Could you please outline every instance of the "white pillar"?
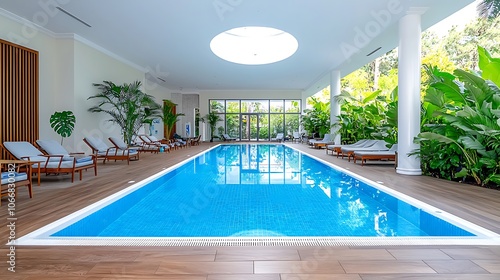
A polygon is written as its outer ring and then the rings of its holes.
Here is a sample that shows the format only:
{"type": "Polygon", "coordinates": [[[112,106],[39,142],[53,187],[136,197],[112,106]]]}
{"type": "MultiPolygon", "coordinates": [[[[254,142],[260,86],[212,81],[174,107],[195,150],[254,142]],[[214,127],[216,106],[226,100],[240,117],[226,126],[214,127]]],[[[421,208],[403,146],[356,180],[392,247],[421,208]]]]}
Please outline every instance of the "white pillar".
{"type": "MultiPolygon", "coordinates": [[[[305,92],[302,92],[301,97],[301,115],[305,114],[304,113],[304,111],[307,107],[307,97],[305,92]]],[[[302,126],[299,127],[299,131],[300,133],[304,132],[302,130],[302,126]]],[[[309,131],[306,133],[310,133],[309,131]]]]}
{"type": "MultiPolygon", "coordinates": [[[[341,78],[340,71],[337,70],[330,73],[330,120],[332,125],[338,122],[337,116],[339,116],[341,112],[341,107],[339,103],[335,99],[336,96],[340,95],[341,91],[341,78]]],[[[335,144],[341,144],[341,135],[337,134],[338,128],[332,127],[330,133],[335,134],[334,140],[335,144]]]]}
{"type": "Polygon", "coordinates": [[[399,56],[398,77],[398,164],[396,172],[400,174],[411,175],[421,175],[420,160],[417,156],[409,156],[407,154],[420,147],[412,141],[420,132],[420,113],[421,57],[421,11],[409,13],[400,19],[399,26],[399,47],[398,52],[399,56]]]}

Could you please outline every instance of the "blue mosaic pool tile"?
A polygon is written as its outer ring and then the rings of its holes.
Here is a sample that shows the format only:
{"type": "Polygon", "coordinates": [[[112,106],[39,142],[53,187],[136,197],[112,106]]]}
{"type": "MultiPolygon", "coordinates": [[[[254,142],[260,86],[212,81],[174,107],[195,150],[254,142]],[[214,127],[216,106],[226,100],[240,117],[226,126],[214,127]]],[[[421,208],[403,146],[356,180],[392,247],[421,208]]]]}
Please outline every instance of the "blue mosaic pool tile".
{"type": "Polygon", "coordinates": [[[264,236],[427,236],[472,235],[466,231],[458,228],[372,187],[292,149],[281,145],[222,145],[168,173],[164,176],[54,234],[52,236],[89,236],[186,237],[264,236]]]}

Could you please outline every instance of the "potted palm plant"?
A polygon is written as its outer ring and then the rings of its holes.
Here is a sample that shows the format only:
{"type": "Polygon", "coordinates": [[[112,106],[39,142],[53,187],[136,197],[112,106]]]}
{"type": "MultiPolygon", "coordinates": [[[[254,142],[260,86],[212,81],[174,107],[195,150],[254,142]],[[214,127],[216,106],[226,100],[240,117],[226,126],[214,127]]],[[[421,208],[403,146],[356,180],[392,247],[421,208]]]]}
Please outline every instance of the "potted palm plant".
{"type": "Polygon", "coordinates": [[[162,114],[160,117],[162,120],[164,124],[164,137],[168,139],[172,138],[172,132],[175,125],[179,120],[179,117],[184,116],[186,115],[182,113],[175,113],[175,108],[176,104],[169,100],[163,100],[164,103],[162,109],[162,114]]]}
{"type": "Polygon", "coordinates": [[[143,124],[149,122],[155,118],[160,117],[158,110],[161,106],[154,101],[154,97],[145,93],[141,89],[141,81],[136,81],[129,84],[117,85],[109,81],[105,81],[101,83],[92,84],[100,90],[100,93],[89,97],[88,99],[92,99],[96,98],[100,99],[98,104],[88,109],[91,112],[103,112],[107,114],[111,117],[108,121],[114,122],[120,126],[124,141],[130,145],[134,136],[143,124]]]}
{"type": "Polygon", "coordinates": [[[213,112],[208,113],[203,119],[202,117],[202,122],[206,122],[209,124],[210,130],[210,135],[211,137],[210,142],[214,142],[213,141],[215,135],[217,122],[221,121],[222,120],[218,114],[212,111],[213,112]]]}

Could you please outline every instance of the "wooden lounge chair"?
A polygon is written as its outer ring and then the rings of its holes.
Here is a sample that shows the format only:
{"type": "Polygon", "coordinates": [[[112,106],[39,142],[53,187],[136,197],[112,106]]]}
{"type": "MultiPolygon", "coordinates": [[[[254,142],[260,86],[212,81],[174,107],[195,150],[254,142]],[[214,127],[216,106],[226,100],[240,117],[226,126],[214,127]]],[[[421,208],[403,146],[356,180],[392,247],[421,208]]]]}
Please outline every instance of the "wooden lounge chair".
{"type": "Polygon", "coordinates": [[[367,146],[361,147],[342,147],[341,149],[341,153],[342,159],[345,155],[346,156],[348,157],[348,161],[350,161],[350,159],[354,157],[354,153],[356,152],[371,151],[384,151],[388,150],[388,146],[389,144],[383,140],[374,140],[376,141],[372,144],[367,146]]]}
{"type": "Polygon", "coordinates": [[[28,188],[29,197],[32,198],[33,197],[32,186],[32,171],[31,167],[33,163],[28,161],[20,160],[0,160],[1,181],[0,190],[0,206],[2,197],[7,197],[16,199],[17,195],[17,189],[24,186],[28,188]],[[12,193],[12,188],[14,189],[12,193]]]}
{"type": "Polygon", "coordinates": [[[155,151],[159,152],[164,151],[169,152],[172,147],[170,144],[162,143],[159,141],[154,141],[146,135],[138,135],[138,136],[142,143],[142,147],[141,151],[145,151],[146,152],[151,151],[155,151]]]}
{"type": "Polygon", "coordinates": [[[329,150],[330,151],[331,151],[333,156],[333,154],[336,154],[338,158],[341,154],[341,148],[344,147],[361,147],[368,146],[374,143],[375,143],[376,140],[363,139],[356,142],[357,143],[349,144],[343,144],[345,145],[339,144],[330,144],[325,147],[326,153],[327,155],[329,150]]]}
{"type": "Polygon", "coordinates": [[[128,150],[124,150],[114,147],[116,146],[110,147],[103,142],[100,138],[92,137],[86,137],[82,140],[92,149],[92,153],[96,156],[97,159],[103,159],[103,164],[110,160],[115,160],[115,162],[118,160],[126,160],[128,164],[132,156],[128,150]]]}
{"type": "Polygon", "coordinates": [[[310,145],[315,148],[319,148],[325,147],[329,144],[333,144],[334,142],[334,141],[331,134],[325,134],[323,139],[319,140],[317,140],[313,139],[309,140],[309,145],[310,145]]]}
{"type": "Polygon", "coordinates": [[[38,179],[38,184],[40,184],[40,177],[41,173],[52,174],[57,174],[66,173],[71,174],[71,182],[74,182],[74,175],[78,171],[80,180],[82,180],[82,171],[93,168],[94,170],[95,176],[97,176],[97,171],[96,158],[92,155],[79,157],[70,155],[57,141],[53,140],[51,141],[47,140],[51,148],[50,152],[58,151],[56,154],[45,154],[30,143],[25,141],[13,142],[4,142],[3,146],[14,159],[25,160],[32,162],[36,162],[32,166],[32,172],[37,173],[38,179]]]}
{"type": "Polygon", "coordinates": [[[201,135],[198,135],[198,136],[192,139],[191,138],[190,145],[193,146],[200,145],[201,139],[201,135]]]}
{"type": "Polygon", "coordinates": [[[396,160],[397,144],[394,144],[391,148],[385,151],[354,151],[353,155],[354,161],[355,164],[358,158],[359,159],[361,160],[361,165],[363,166],[366,161],[369,160],[396,160]]]}
{"type": "Polygon", "coordinates": [[[137,160],[139,160],[139,154],[138,148],[128,147],[126,143],[121,139],[117,137],[109,137],[108,140],[113,144],[116,149],[120,151],[127,159],[127,164],[130,164],[130,161],[137,160]]]}

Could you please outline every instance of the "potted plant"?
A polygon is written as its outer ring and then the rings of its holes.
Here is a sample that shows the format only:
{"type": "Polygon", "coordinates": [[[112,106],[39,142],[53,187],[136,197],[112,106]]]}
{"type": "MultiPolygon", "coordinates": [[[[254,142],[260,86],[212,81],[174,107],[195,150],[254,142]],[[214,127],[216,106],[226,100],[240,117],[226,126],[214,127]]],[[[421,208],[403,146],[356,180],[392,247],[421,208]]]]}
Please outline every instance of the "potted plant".
{"type": "Polygon", "coordinates": [[[175,108],[176,104],[169,100],[163,100],[164,102],[162,109],[162,114],[160,117],[162,120],[164,124],[164,134],[165,138],[169,139],[173,137],[172,132],[175,125],[179,120],[179,117],[184,116],[186,115],[182,113],[175,113],[175,108]]]}
{"type": "Polygon", "coordinates": [[[61,146],[63,143],[63,138],[71,136],[72,132],[73,132],[76,121],[76,117],[74,115],[72,111],[66,111],[58,112],[56,111],[55,113],[51,115],[50,120],[50,124],[53,129],[57,133],[61,136],[61,146]]]}
{"type": "Polygon", "coordinates": [[[214,112],[209,112],[203,119],[202,117],[202,122],[206,122],[209,124],[210,130],[210,135],[211,137],[210,142],[213,142],[213,139],[215,134],[217,122],[221,121],[222,120],[219,115],[214,112]]]}
{"type": "Polygon", "coordinates": [[[109,81],[105,81],[100,84],[92,84],[100,89],[100,93],[89,97],[88,99],[99,98],[100,100],[98,104],[88,109],[91,112],[103,112],[111,116],[110,121],[115,123],[120,126],[124,141],[128,145],[130,145],[134,136],[143,124],[150,122],[153,118],[161,117],[158,109],[162,106],[154,101],[154,97],[141,91],[141,81],[136,81],[129,84],[117,85],[109,81]]]}

